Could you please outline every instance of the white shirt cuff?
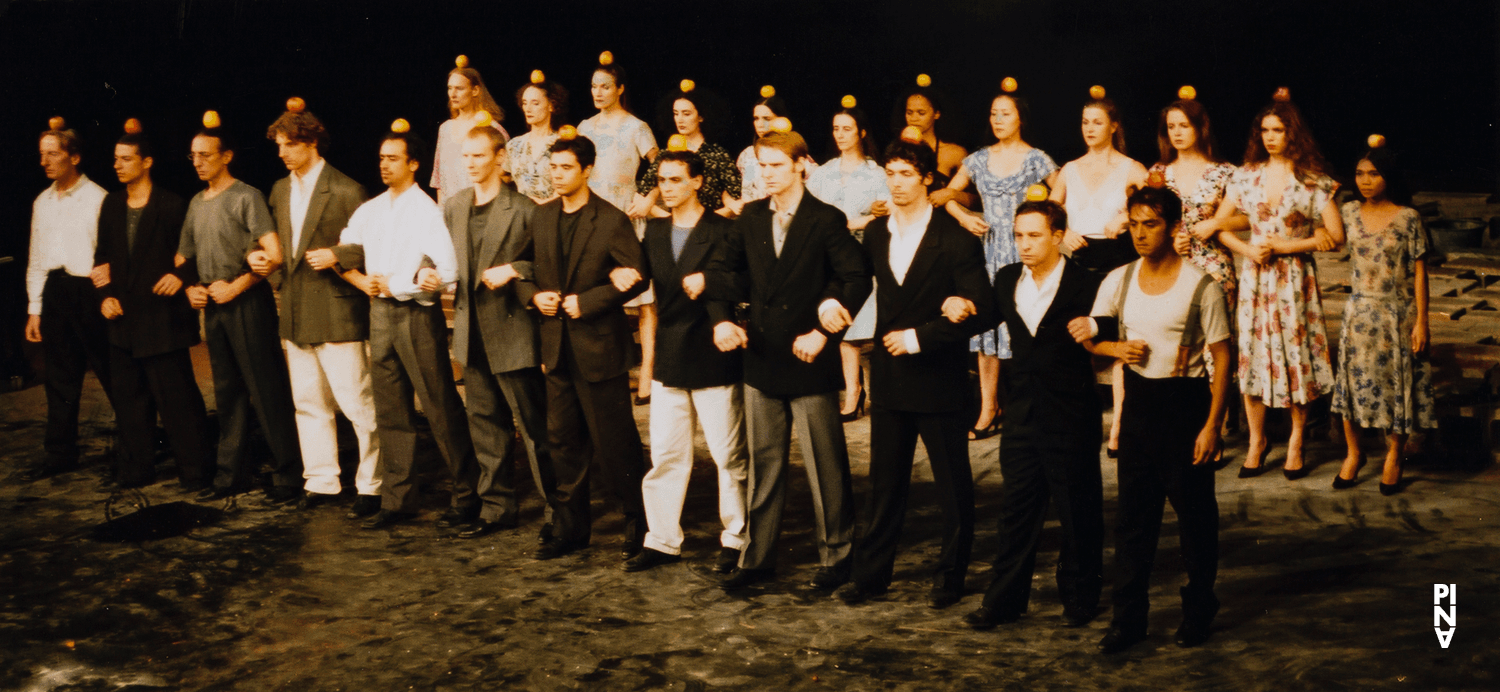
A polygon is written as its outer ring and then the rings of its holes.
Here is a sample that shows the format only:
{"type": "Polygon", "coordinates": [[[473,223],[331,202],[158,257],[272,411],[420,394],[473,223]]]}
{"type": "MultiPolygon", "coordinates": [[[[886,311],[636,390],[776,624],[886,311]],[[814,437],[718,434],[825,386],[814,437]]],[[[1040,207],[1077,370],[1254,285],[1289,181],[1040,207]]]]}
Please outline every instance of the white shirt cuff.
{"type": "Polygon", "coordinates": [[[915,329],[908,329],[901,332],[902,339],[906,349],[909,354],[916,354],[920,352],[920,346],[915,329]]]}
{"type": "Polygon", "coordinates": [[[33,315],[38,316],[42,314],[42,304],[40,300],[28,303],[28,315],[33,315]]]}
{"type": "Polygon", "coordinates": [[[1093,317],[1089,317],[1088,319],[1090,327],[1090,333],[1089,338],[1092,339],[1098,336],[1099,332],[1098,322],[1093,317]]]}
{"type": "Polygon", "coordinates": [[[819,306],[817,311],[820,318],[829,310],[833,308],[841,307],[843,305],[836,299],[830,298],[822,302],[819,306]]]}

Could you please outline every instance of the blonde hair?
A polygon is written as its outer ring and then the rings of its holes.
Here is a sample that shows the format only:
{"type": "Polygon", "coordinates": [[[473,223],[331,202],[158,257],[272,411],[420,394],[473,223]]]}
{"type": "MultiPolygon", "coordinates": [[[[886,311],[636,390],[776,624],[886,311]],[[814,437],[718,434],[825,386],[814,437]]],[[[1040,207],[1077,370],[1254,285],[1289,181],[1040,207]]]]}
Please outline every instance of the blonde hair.
{"type": "MultiPolygon", "coordinates": [[[[468,67],[460,67],[450,71],[449,76],[459,75],[465,78],[470,84],[471,88],[478,88],[478,94],[476,98],[478,110],[488,111],[496,122],[503,121],[504,117],[504,111],[495,100],[485,85],[480,74],[476,69],[468,67]]],[[[458,118],[460,113],[450,105],[450,118],[458,118]]]]}

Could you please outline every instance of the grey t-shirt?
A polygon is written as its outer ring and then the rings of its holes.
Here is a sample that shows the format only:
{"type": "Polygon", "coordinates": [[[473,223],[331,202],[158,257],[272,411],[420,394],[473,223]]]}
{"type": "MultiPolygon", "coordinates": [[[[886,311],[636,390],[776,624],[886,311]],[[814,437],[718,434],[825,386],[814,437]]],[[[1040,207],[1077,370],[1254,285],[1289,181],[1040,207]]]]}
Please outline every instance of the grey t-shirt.
{"type": "Polygon", "coordinates": [[[137,231],[144,211],[144,207],[139,209],[127,206],[126,225],[128,248],[134,250],[137,231]]]}
{"type": "Polygon", "coordinates": [[[206,283],[233,279],[249,271],[246,257],[256,246],[260,238],[276,230],[262,192],[242,181],[236,180],[230,187],[211,199],[205,197],[206,191],[200,192],[192,198],[187,211],[178,253],[191,261],[196,260],[201,282],[206,283]]]}

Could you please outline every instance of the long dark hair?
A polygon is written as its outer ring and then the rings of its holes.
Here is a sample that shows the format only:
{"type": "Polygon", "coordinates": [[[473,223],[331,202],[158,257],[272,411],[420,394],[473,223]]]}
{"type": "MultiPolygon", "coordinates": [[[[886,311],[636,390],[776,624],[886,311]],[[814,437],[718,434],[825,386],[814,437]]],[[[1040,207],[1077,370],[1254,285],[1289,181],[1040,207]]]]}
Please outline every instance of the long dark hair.
{"type": "MultiPolygon", "coordinates": [[[[854,120],[856,128],[860,134],[860,145],[862,153],[866,159],[876,159],[878,155],[878,150],[869,129],[867,117],[863,110],[857,107],[850,108],[842,108],[834,113],[830,120],[840,115],[846,115],[854,120]]],[[[836,142],[832,142],[830,146],[832,153],[830,158],[836,158],[842,155],[838,148],[836,142]]]]}
{"type": "Polygon", "coordinates": [[[1223,160],[1216,155],[1210,120],[1205,108],[1195,100],[1181,99],[1170,104],[1161,110],[1157,138],[1160,155],[1160,164],[1167,165],[1178,159],[1178,152],[1172,145],[1168,135],[1167,122],[1168,114],[1174,110],[1183,114],[1196,133],[1195,149],[1211,163],[1219,163],[1223,160]]]}
{"type": "Polygon", "coordinates": [[[544,94],[548,101],[552,111],[549,120],[549,127],[555,130],[566,122],[568,111],[568,91],[559,83],[549,80],[545,80],[541,82],[529,82],[520,87],[516,92],[516,100],[519,109],[527,88],[536,88],[544,94]]]}
{"type": "Polygon", "coordinates": [[[1385,146],[1369,149],[1361,158],[1360,161],[1369,161],[1381,175],[1385,182],[1385,197],[1394,203],[1403,206],[1412,206],[1412,188],[1398,157],[1385,146]]]}
{"type": "Polygon", "coordinates": [[[949,100],[943,92],[931,86],[926,87],[914,86],[902,92],[895,103],[891,121],[892,127],[893,139],[899,139],[901,133],[907,125],[906,120],[907,105],[912,97],[920,96],[928,102],[935,114],[945,116],[935,118],[933,125],[934,136],[940,148],[942,142],[953,142],[953,130],[957,127],[953,121],[949,100]]]}
{"type": "Polygon", "coordinates": [[[1264,145],[1261,134],[1263,121],[1266,117],[1274,115],[1282,122],[1286,130],[1286,147],[1284,156],[1292,162],[1296,176],[1303,178],[1327,174],[1328,167],[1298,109],[1289,101],[1275,101],[1259,111],[1253,120],[1244,160],[1246,166],[1262,164],[1269,160],[1269,154],[1264,145]]]}
{"type": "MultiPolygon", "coordinates": [[[[1007,92],[1001,91],[993,96],[990,101],[992,109],[995,101],[1001,98],[1005,98],[1011,101],[1016,110],[1019,122],[1018,135],[1024,140],[1028,124],[1030,120],[1029,105],[1025,98],[1013,92],[1007,92]]],[[[999,142],[994,134],[992,126],[986,128],[988,132],[987,144],[993,144],[999,142]]]]}
{"type": "MultiPolygon", "coordinates": [[[[627,83],[625,71],[618,64],[612,63],[607,65],[599,65],[595,67],[594,74],[602,73],[611,76],[616,86],[623,89],[627,83]]],[[[619,100],[620,107],[628,113],[634,114],[628,103],[628,91],[621,93],[619,100]]]]}

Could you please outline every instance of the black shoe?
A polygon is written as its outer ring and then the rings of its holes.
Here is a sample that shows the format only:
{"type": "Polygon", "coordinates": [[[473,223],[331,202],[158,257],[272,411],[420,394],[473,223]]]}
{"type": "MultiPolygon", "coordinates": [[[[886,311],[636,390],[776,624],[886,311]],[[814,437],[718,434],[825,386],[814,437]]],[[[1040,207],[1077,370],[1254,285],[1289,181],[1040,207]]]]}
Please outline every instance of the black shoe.
{"type": "Polygon", "coordinates": [[[1176,632],[1174,639],[1177,646],[1184,648],[1190,648],[1200,645],[1209,638],[1211,631],[1211,622],[1195,618],[1184,620],[1176,632]]]}
{"type": "Polygon", "coordinates": [[[1299,469],[1291,470],[1283,468],[1283,473],[1286,479],[1290,481],[1298,480],[1305,477],[1310,474],[1311,470],[1310,466],[1305,463],[1299,469]]]}
{"type": "Polygon", "coordinates": [[[1354,477],[1349,479],[1344,479],[1341,475],[1342,469],[1337,473],[1332,483],[1332,488],[1336,490],[1343,490],[1355,487],[1359,472],[1367,462],[1365,456],[1361,453],[1359,461],[1354,472],[1354,477]]]}
{"type": "Polygon", "coordinates": [[[508,521],[487,521],[482,519],[464,528],[457,533],[458,537],[465,539],[478,538],[502,531],[516,528],[517,524],[514,520],[508,521]]]}
{"type": "Polygon", "coordinates": [[[203,489],[195,498],[196,501],[205,502],[222,500],[232,496],[244,493],[245,489],[233,486],[225,487],[214,486],[203,489]]]}
{"type": "Polygon", "coordinates": [[[649,406],[651,398],[649,394],[643,397],[638,395],[633,395],[632,402],[634,406],[649,406]]]}
{"type": "Polygon", "coordinates": [[[841,586],[834,592],[834,596],[838,598],[847,605],[856,605],[886,593],[889,589],[884,587],[864,586],[854,582],[849,582],[841,586]]]}
{"type": "Polygon", "coordinates": [[[549,522],[542,526],[537,537],[537,543],[540,545],[544,545],[552,540],[554,533],[554,525],[549,522]]]}
{"type": "Polygon", "coordinates": [[[554,537],[533,552],[533,558],[537,560],[550,560],[570,554],[586,547],[586,543],[571,542],[562,540],[554,537]]]}
{"type": "Polygon", "coordinates": [[[680,555],[669,554],[649,548],[642,548],[639,553],[622,564],[621,569],[626,572],[638,572],[647,570],[658,566],[680,562],[680,555]]]}
{"type": "Polygon", "coordinates": [[[963,592],[934,587],[929,592],[927,598],[927,607],[931,609],[938,610],[944,609],[960,602],[963,592]]]}
{"type": "Polygon", "coordinates": [[[75,470],[79,467],[78,461],[62,461],[50,460],[45,461],[23,471],[21,475],[21,480],[28,482],[45,479],[63,473],[75,470]]]}
{"type": "Polygon", "coordinates": [[[362,519],[373,515],[380,511],[381,505],[381,497],[377,495],[358,495],[358,496],[346,514],[346,518],[351,519],[362,519]]]}
{"type": "Polygon", "coordinates": [[[331,504],[338,496],[337,494],[318,493],[310,491],[305,491],[295,505],[298,510],[309,510],[317,507],[321,505],[331,504]]]}
{"type": "Polygon", "coordinates": [[[1117,627],[1111,626],[1105,635],[1097,644],[1098,651],[1103,654],[1113,654],[1124,650],[1146,639],[1145,632],[1130,633],[1117,627]]]}
{"type": "Polygon", "coordinates": [[[1240,466],[1238,473],[1238,478],[1244,479],[1247,478],[1253,478],[1261,475],[1268,469],[1263,462],[1260,466],[1254,467],[1240,466]]]}
{"type": "Polygon", "coordinates": [[[373,530],[387,528],[410,520],[416,517],[416,513],[388,510],[382,509],[361,524],[361,529],[373,530]]]}
{"type": "Polygon", "coordinates": [[[622,560],[630,560],[641,554],[644,549],[643,543],[644,537],[637,539],[633,539],[627,538],[621,545],[619,554],[622,560]]]}
{"type": "Polygon", "coordinates": [[[290,504],[299,502],[304,496],[304,492],[299,488],[292,486],[281,486],[280,485],[267,488],[264,492],[265,496],[268,501],[273,504],[290,504]]]}
{"type": "Polygon", "coordinates": [[[1063,613],[1063,617],[1067,627],[1072,628],[1083,627],[1092,621],[1095,617],[1097,613],[1097,609],[1092,607],[1070,606],[1065,606],[1063,613]]]}
{"type": "Polygon", "coordinates": [[[1005,614],[987,606],[982,607],[963,616],[962,621],[971,628],[978,630],[988,630],[1002,624],[1009,624],[1019,620],[1019,614],[1005,614]]]}
{"type": "Polygon", "coordinates": [[[969,441],[978,441],[987,439],[1000,433],[1001,428],[1000,421],[998,414],[992,421],[990,425],[983,429],[976,428],[971,429],[969,441]]]}
{"type": "Polygon", "coordinates": [[[733,572],[737,566],[741,555],[741,550],[733,548],[723,547],[720,551],[712,569],[714,573],[727,575],[733,572]]]}
{"type": "Polygon", "coordinates": [[[728,577],[720,582],[720,587],[725,590],[731,590],[740,589],[771,580],[774,575],[774,570],[769,568],[754,568],[750,569],[739,568],[728,577]]]}
{"type": "Polygon", "coordinates": [[[1401,486],[1400,481],[1396,482],[1398,483],[1392,484],[1379,483],[1379,491],[1382,496],[1391,496],[1400,492],[1401,486]]]}
{"type": "Polygon", "coordinates": [[[850,413],[841,413],[841,422],[846,423],[855,421],[864,416],[866,395],[865,391],[862,388],[857,398],[857,403],[854,411],[850,413]]]}
{"type": "Polygon", "coordinates": [[[435,526],[442,529],[454,528],[475,523],[479,513],[479,507],[477,506],[463,508],[451,507],[436,519],[435,526]]]}
{"type": "Polygon", "coordinates": [[[816,590],[825,591],[832,591],[849,581],[848,567],[824,567],[818,568],[809,582],[809,587],[816,590]]]}
{"type": "Polygon", "coordinates": [[[1112,459],[1117,459],[1119,453],[1117,448],[1111,448],[1106,446],[1106,457],[1112,459]]]}

